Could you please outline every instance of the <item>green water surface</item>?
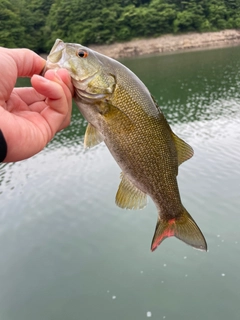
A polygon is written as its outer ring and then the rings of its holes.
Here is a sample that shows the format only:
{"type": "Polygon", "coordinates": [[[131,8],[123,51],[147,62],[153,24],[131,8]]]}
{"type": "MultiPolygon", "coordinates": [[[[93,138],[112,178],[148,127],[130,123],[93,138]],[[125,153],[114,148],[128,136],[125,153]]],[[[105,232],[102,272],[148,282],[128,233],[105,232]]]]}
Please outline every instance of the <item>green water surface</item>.
{"type": "Polygon", "coordinates": [[[120,170],[103,143],[93,149],[84,151],[83,140],[86,123],[75,107],[71,125],[56,136],[52,142],[40,153],[32,158],[21,162],[0,165],[0,320],[139,320],[145,319],[188,320],[240,320],[240,109],[240,47],[230,48],[123,60],[123,62],[140,77],[157,100],[174,131],[194,148],[195,156],[180,167],[178,181],[183,204],[199,225],[207,240],[209,249],[207,253],[195,250],[175,238],[166,239],[154,253],[149,252],[157,218],[157,211],[151,199],[145,209],[133,211],[120,209],[115,204],[115,196],[120,180],[120,170]]]}

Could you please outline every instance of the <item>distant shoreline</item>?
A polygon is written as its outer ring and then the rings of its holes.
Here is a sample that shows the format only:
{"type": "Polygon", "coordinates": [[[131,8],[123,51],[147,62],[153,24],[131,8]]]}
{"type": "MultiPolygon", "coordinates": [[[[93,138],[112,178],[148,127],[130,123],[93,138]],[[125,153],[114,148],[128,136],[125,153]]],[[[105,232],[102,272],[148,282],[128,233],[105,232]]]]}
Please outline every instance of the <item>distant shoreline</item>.
{"type": "Polygon", "coordinates": [[[209,49],[232,46],[240,45],[240,30],[226,30],[217,32],[195,33],[189,33],[178,35],[174,35],[170,34],[155,38],[132,40],[128,42],[111,44],[109,45],[94,45],[88,46],[91,48],[103,54],[116,59],[130,57],[158,54],[192,50],[209,49]]]}
{"type": "MultiPolygon", "coordinates": [[[[89,45],[90,48],[112,58],[117,59],[123,58],[157,54],[169,53],[194,50],[209,49],[240,45],[240,30],[232,29],[234,30],[225,30],[217,32],[193,33],[188,33],[177,35],[170,34],[155,38],[137,39],[126,42],[107,45],[89,45]]],[[[46,58],[46,55],[41,55],[45,58],[46,58]]]]}

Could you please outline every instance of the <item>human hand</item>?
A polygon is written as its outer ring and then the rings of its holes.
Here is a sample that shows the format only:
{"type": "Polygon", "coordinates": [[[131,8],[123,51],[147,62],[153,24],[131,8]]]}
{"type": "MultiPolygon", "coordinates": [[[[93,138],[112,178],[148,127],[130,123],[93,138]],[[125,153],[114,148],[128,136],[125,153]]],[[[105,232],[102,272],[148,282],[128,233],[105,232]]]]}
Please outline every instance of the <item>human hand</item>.
{"type": "MultiPolygon", "coordinates": [[[[70,124],[72,104],[72,97],[73,89],[70,77],[66,70],[61,69],[56,72],[52,70],[47,71],[43,77],[39,75],[45,66],[46,61],[32,51],[27,49],[8,49],[0,47],[0,68],[1,72],[0,83],[0,129],[6,141],[7,147],[7,154],[3,162],[13,162],[25,159],[32,156],[42,150],[53,137],[56,133],[70,124]],[[31,81],[32,87],[20,88],[14,88],[17,77],[31,77],[31,81]]],[[[2,146],[0,142],[0,156],[3,151],[1,151],[2,146]]]]}

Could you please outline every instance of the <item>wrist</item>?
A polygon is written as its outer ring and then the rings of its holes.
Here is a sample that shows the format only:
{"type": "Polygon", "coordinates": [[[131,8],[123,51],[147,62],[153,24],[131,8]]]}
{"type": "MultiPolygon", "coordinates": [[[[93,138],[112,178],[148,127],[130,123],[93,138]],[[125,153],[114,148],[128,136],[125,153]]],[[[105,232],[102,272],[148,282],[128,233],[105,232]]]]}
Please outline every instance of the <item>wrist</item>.
{"type": "Polygon", "coordinates": [[[3,162],[7,155],[7,144],[4,136],[0,128],[0,162],[3,162]]]}

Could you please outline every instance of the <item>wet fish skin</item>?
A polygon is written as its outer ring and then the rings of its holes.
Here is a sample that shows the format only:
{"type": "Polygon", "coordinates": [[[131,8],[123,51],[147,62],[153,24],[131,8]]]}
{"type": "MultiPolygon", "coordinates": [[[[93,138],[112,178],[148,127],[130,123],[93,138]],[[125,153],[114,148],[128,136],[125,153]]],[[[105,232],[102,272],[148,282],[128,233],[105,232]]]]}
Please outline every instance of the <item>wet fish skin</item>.
{"type": "Polygon", "coordinates": [[[54,68],[66,68],[70,73],[75,90],[74,98],[81,113],[89,123],[86,131],[84,143],[86,147],[91,147],[103,141],[122,170],[121,181],[116,197],[116,203],[119,207],[134,209],[143,208],[146,204],[146,194],[152,198],[158,210],[158,220],[151,247],[152,251],[167,237],[174,236],[194,247],[201,250],[207,250],[207,245],[204,236],[197,225],[182,204],[177,183],[178,166],[183,162],[192,157],[193,151],[191,147],[173,133],[162,112],[146,87],[136,75],[123,65],[115,60],[105,56],[79,44],[66,43],[57,39],[47,59],[46,69],[54,68]]]}

